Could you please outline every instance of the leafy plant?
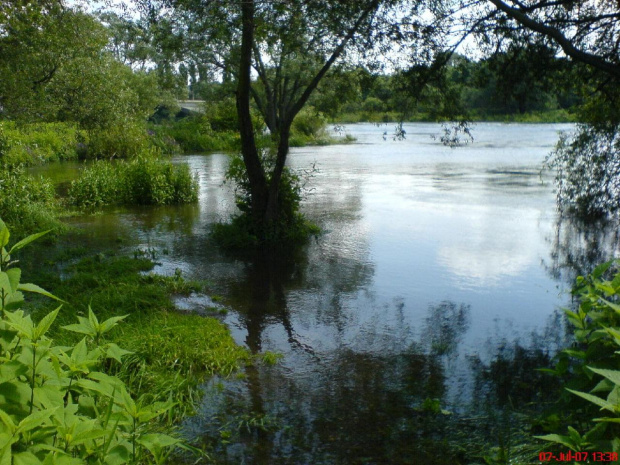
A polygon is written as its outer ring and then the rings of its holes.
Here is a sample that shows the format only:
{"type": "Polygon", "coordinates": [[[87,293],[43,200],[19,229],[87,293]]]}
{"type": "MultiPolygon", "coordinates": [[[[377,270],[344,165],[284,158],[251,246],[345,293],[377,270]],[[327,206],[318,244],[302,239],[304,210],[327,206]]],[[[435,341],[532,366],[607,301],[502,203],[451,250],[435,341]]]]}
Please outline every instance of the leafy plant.
{"type": "Polygon", "coordinates": [[[617,368],[620,358],[620,278],[619,270],[609,276],[613,262],[608,262],[598,266],[588,277],[579,276],[572,292],[580,299],[577,311],[565,310],[567,316],[574,329],[575,346],[563,351],[554,370],[547,370],[558,376],[566,376],[570,379],[566,387],[567,392],[587,401],[585,404],[573,404],[574,415],[571,417],[574,422],[583,424],[583,435],[574,427],[568,425],[568,434],[548,434],[537,438],[566,446],[575,451],[600,450],[620,452],[620,372],[617,368]]]}
{"type": "Polygon", "coordinates": [[[73,181],[69,190],[69,196],[71,203],[80,207],[97,207],[105,205],[161,205],[187,203],[196,202],[198,193],[198,184],[196,179],[191,173],[187,165],[172,165],[172,163],[158,160],[152,156],[142,155],[128,162],[121,161],[114,164],[104,161],[98,161],[84,171],[79,179],[73,181]]]}
{"type": "Polygon", "coordinates": [[[170,401],[145,404],[134,400],[121,380],[102,371],[106,359],[120,361],[127,352],[112,344],[102,345],[102,337],[116,326],[124,317],[116,317],[100,322],[89,308],[89,318],[79,318],[79,324],[69,326],[65,329],[87,335],[72,347],[57,347],[47,335],[62,307],[58,307],[36,323],[18,307],[23,301],[22,291],[34,292],[60,300],[36,285],[21,283],[21,272],[10,255],[47,233],[34,234],[16,243],[7,251],[10,234],[5,224],[0,219],[0,292],[3,316],[0,320],[0,463],[31,464],[135,464],[145,462],[164,463],[173,447],[180,445],[178,438],[152,431],[152,420],[166,413],[174,404],[170,401]]]}

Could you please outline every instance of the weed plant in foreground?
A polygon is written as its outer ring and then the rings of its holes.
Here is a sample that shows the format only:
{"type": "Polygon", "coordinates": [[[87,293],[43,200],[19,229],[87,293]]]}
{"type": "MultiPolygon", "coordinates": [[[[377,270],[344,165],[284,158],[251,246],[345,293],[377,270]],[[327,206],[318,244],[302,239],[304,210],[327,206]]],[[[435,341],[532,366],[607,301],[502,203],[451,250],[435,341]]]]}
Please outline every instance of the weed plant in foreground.
{"type": "MultiPolygon", "coordinates": [[[[235,344],[227,328],[216,319],[178,313],[169,299],[172,294],[202,291],[202,284],[186,280],[178,273],[170,278],[146,273],[155,265],[150,260],[99,254],[88,256],[88,250],[80,250],[81,259],[63,249],[59,254],[49,253],[50,263],[62,266],[63,274],[38,266],[32,280],[45,285],[46,291],[34,284],[20,284],[21,271],[8,264],[13,261],[5,247],[3,251],[0,284],[3,318],[0,322],[0,459],[15,458],[14,463],[105,464],[179,463],[181,458],[169,459],[179,447],[198,452],[178,439],[175,432],[180,419],[194,412],[194,407],[203,394],[199,386],[212,374],[228,376],[250,360],[249,352],[235,344]],[[40,294],[40,298],[22,302],[21,293],[28,290],[40,294]],[[49,312],[49,299],[42,296],[63,300],[63,306],[49,312]],[[53,458],[45,459],[51,449],[53,458]]],[[[9,237],[7,228],[0,221],[0,240],[6,247],[9,237]]],[[[12,254],[40,235],[36,235],[13,246],[12,254]]]]}
{"type": "Polygon", "coordinates": [[[0,413],[0,464],[111,464],[165,463],[173,448],[183,445],[178,438],[161,432],[156,419],[173,409],[174,401],[170,398],[163,402],[148,402],[146,397],[137,398],[122,380],[110,374],[112,365],[121,365],[128,352],[105,337],[128,315],[116,316],[100,321],[89,307],[87,317],[78,317],[79,323],[63,326],[64,330],[79,335],[79,341],[69,345],[58,345],[50,336],[52,327],[63,310],[62,304],[36,322],[21,309],[24,302],[24,291],[63,301],[35,284],[21,282],[21,270],[14,266],[16,262],[12,255],[47,232],[32,235],[8,247],[10,234],[5,224],[0,220],[0,413]]]}

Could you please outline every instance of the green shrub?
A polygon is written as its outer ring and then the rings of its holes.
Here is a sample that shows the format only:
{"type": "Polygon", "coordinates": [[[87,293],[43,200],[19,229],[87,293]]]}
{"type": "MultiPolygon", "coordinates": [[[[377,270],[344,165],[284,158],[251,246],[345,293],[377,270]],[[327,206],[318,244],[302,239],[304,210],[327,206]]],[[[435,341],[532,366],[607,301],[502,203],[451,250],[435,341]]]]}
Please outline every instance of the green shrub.
{"type": "Polygon", "coordinates": [[[86,153],[88,158],[103,159],[101,158],[110,159],[114,158],[129,159],[135,157],[152,148],[152,142],[147,132],[145,124],[142,122],[129,120],[122,124],[115,125],[108,127],[89,130],[86,142],[86,153]]]}
{"type": "MultiPolygon", "coordinates": [[[[297,173],[285,168],[281,177],[278,199],[278,207],[279,215],[277,220],[266,224],[262,222],[257,223],[254,219],[250,207],[251,200],[249,180],[241,155],[236,155],[231,160],[226,175],[226,181],[234,183],[236,204],[241,213],[233,218],[230,223],[221,223],[214,226],[212,233],[214,239],[224,247],[232,249],[249,249],[264,245],[273,246],[287,246],[303,244],[313,235],[317,235],[320,231],[318,227],[307,220],[299,211],[300,205],[304,192],[304,179],[297,173]]],[[[272,173],[275,160],[272,150],[262,150],[262,163],[267,173],[272,173]]],[[[305,175],[311,176],[313,171],[305,175]]]]}
{"type": "Polygon", "coordinates": [[[0,217],[4,219],[13,231],[21,235],[32,233],[36,231],[51,229],[63,229],[63,225],[57,219],[58,206],[55,197],[54,189],[51,183],[42,177],[38,178],[26,174],[23,167],[0,169],[0,217]]]}
{"type": "Polygon", "coordinates": [[[187,165],[176,165],[147,156],[140,156],[129,162],[121,161],[114,163],[99,161],[84,170],[81,176],[72,182],[68,195],[71,203],[77,206],[90,208],[106,205],[164,205],[197,202],[198,186],[197,181],[192,175],[187,165]]]}
{"type": "Polygon", "coordinates": [[[78,158],[79,142],[83,131],[78,130],[74,124],[66,123],[43,123],[18,125],[13,122],[0,122],[0,165],[11,167],[21,164],[26,165],[31,165],[44,162],[74,159],[78,158]]]}
{"type": "Polygon", "coordinates": [[[155,137],[160,140],[171,139],[175,141],[184,153],[195,153],[217,151],[237,151],[240,147],[240,139],[238,131],[224,131],[216,132],[212,130],[210,123],[205,115],[195,115],[176,122],[168,123],[151,127],[155,137]]]}
{"type": "Polygon", "coordinates": [[[560,354],[555,369],[549,371],[556,376],[566,380],[564,400],[559,406],[562,412],[554,417],[563,419],[565,424],[577,426],[574,428],[568,425],[568,434],[549,434],[538,438],[559,444],[575,451],[600,451],[620,453],[620,373],[618,369],[620,362],[620,271],[608,275],[613,262],[608,262],[597,267],[590,276],[578,277],[572,292],[580,301],[577,311],[565,310],[567,317],[573,328],[575,343],[560,354]]]}
{"type": "Polygon", "coordinates": [[[327,120],[322,114],[311,107],[305,107],[296,115],[291,128],[293,134],[297,133],[311,139],[318,139],[326,136],[325,135],[327,124],[327,120]]]}

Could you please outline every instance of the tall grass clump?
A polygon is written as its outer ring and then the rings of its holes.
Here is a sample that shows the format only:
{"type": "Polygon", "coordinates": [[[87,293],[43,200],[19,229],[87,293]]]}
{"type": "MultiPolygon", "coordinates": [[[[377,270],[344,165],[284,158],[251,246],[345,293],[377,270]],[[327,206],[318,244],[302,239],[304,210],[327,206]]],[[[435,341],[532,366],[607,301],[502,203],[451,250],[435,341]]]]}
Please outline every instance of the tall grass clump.
{"type": "Polygon", "coordinates": [[[187,165],[174,165],[168,161],[158,160],[151,156],[140,156],[128,162],[120,161],[115,163],[100,161],[85,169],[80,177],[72,182],[68,194],[70,202],[76,206],[89,208],[107,205],[164,205],[188,203],[197,201],[198,191],[197,179],[192,175],[187,165]]]}
{"type": "Polygon", "coordinates": [[[52,184],[44,178],[28,175],[23,167],[9,168],[0,168],[0,216],[16,234],[21,235],[29,234],[42,230],[52,229],[56,230],[63,229],[63,225],[57,218],[59,207],[52,184]]]}

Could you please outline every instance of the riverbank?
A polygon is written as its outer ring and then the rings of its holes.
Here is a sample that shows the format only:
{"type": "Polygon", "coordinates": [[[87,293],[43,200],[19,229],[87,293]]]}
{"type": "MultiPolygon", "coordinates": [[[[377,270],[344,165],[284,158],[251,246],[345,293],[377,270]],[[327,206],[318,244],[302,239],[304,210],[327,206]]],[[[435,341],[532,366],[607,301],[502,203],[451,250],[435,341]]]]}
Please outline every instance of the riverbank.
{"type": "MultiPolygon", "coordinates": [[[[551,110],[543,112],[534,112],[519,114],[481,114],[473,113],[463,117],[464,119],[474,122],[533,123],[574,123],[578,122],[577,115],[566,110],[551,110]]],[[[437,122],[437,119],[426,113],[419,113],[405,117],[397,112],[356,112],[352,113],[344,113],[329,119],[330,123],[335,124],[370,123],[387,123],[408,122],[437,122]]]]}
{"type": "MultiPolygon", "coordinates": [[[[31,282],[44,288],[65,302],[48,335],[57,346],[74,347],[85,335],[63,330],[64,326],[76,323],[76,316],[88,317],[91,307],[101,322],[110,318],[125,317],[115,330],[106,334],[106,341],[128,351],[121,363],[106,363],[105,373],[121,378],[138,405],[150,405],[157,402],[173,403],[167,414],[153,420],[151,428],[177,436],[179,423],[194,413],[204,394],[201,387],[210,377],[244,376],[241,368],[254,360],[248,351],[235,343],[228,328],[221,320],[222,306],[203,307],[200,313],[180,311],[172,301],[183,296],[204,296],[208,289],[205,282],[186,279],[178,269],[170,277],[152,273],[158,254],[169,252],[136,248],[131,256],[125,252],[127,239],[122,233],[107,238],[106,245],[93,246],[85,232],[74,230],[55,239],[53,244],[36,244],[20,254],[23,275],[31,282]],[[117,249],[109,247],[116,242],[117,249]]],[[[45,298],[30,298],[23,308],[36,321],[41,320],[55,305],[45,298]]]]}

